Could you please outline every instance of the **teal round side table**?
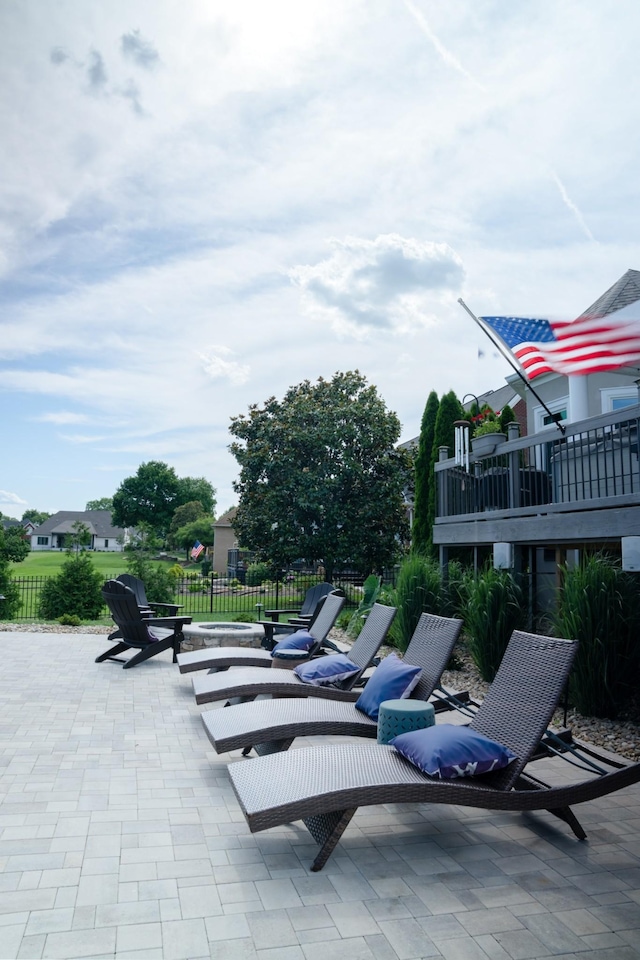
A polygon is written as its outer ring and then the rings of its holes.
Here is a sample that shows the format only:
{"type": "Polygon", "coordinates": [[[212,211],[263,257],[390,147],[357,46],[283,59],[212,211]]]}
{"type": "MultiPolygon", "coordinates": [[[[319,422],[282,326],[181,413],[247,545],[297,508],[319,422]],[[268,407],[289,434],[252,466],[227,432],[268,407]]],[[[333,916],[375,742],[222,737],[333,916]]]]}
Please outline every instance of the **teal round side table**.
{"type": "Polygon", "coordinates": [[[397,735],[410,731],[425,728],[435,724],[435,714],[433,705],[423,701],[407,699],[386,700],[379,707],[377,742],[383,744],[387,743],[397,735]]]}

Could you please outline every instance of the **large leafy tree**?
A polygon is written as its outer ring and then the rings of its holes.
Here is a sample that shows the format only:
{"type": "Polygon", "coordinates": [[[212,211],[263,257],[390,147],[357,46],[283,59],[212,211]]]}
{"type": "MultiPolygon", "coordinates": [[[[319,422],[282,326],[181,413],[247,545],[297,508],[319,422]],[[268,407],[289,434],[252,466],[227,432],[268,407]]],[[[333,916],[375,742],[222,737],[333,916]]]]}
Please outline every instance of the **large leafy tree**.
{"type": "Polygon", "coordinates": [[[415,480],[414,519],[412,533],[412,547],[416,552],[425,553],[429,551],[432,538],[432,531],[430,525],[429,499],[430,491],[434,481],[431,460],[435,431],[436,419],[440,403],[436,392],[432,390],[428,397],[422,419],[417,454],[415,458],[415,480]]]}
{"type": "Polygon", "coordinates": [[[135,476],[129,477],[123,481],[113,497],[113,506],[112,521],[115,526],[124,527],[136,526],[142,522],[147,524],[158,534],[163,535],[168,529],[174,511],[179,504],[179,481],[174,469],[161,461],[150,461],[141,464],[135,476]]]}
{"type": "Polygon", "coordinates": [[[213,547],[214,537],[213,517],[205,515],[201,515],[200,517],[186,524],[178,529],[172,536],[172,541],[175,545],[184,549],[188,561],[190,554],[190,549],[193,547],[196,540],[206,547],[213,547]]]}
{"type": "Polygon", "coordinates": [[[200,502],[203,512],[213,516],[216,506],[216,491],[210,482],[202,477],[197,478],[189,477],[179,478],[179,501],[181,505],[196,501],[200,502]]]}
{"type": "Polygon", "coordinates": [[[178,529],[196,520],[206,514],[202,504],[198,499],[194,501],[190,501],[178,507],[174,512],[169,529],[169,539],[171,540],[178,529]]]}
{"type": "Polygon", "coordinates": [[[30,508],[25,510],[22,516],[22,523],[30,521],[36,525],[39,525],[45,522],[51,515],[50,513],[36,510],[38,509],[30,508]]]}
{"type": "Polygon", "coordinates": [[[85,508],[87,511],[104,510],[113,510],[113,497],[103,497],[95,500],[88,501],[85,508]]]}
{"type": "Polygon", "coordinates": [[[173,468],[160,461],[150,461],[141,465],[135,475],[124,480],[113,497],[112,521],[115,526],[128,527],[147,524],[157,536],[164,537],[169,529],[175,510],[189,501],[199,500],[207,512],[212,512],[215,505],[214,490],[210,483],[203,478],[179,478],[173,468]]]}
{"type": "Polygon", "coordinates": [[[239,480],[234,485],[240,499],[233,526],[243,546],[256,552],[259,558],[283,567],[299,558],[323,562],[327,579],[331,579],[335,570],[350,564],[365,574],[392,563],[407,532],[402,492],[408,478],[407,454],[395,448],[400,432],[400,421],[358,371],[335,374],[331,380],[306,381],[288,390],[281,402],[272,397],[261,407],[252,404],[248,414],[233,418],[230,430],[236,440],[229,446],[241,469],[239,480]]]}
{"type": "Polygon", "coordinates": [[[189,550],[197,539],[206,547],[212,546],[214,538],[213,515],[205,511],[200,501],[191,501],[175,509],[168,536],[169,543],[174,547],[180,547],[184,549],[189,560],[189,550]]]}

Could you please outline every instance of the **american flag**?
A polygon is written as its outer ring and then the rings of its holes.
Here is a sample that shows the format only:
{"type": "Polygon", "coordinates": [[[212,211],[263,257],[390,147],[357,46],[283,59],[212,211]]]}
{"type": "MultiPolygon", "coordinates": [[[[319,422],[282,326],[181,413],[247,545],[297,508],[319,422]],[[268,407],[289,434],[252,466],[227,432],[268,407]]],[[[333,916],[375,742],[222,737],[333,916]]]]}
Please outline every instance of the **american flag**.
{"type": "Polygon", "coordinates": [[[624,366],[640,366],[640,305],[636,303],[603,317],[582,317],[572,321],[556,321],[538,318],[498,317],[483,317],[479,319],[494,331],[520,362],[529,380],[548,372],[554,372],[567,375],[580,375],[614,370],[624,366]]]}
{"type": "Polygon", "coordinates": [[[191,559],[196,560],[204,549],[206,548],[202,545],[197,539],[191,551],[191,559]]]}

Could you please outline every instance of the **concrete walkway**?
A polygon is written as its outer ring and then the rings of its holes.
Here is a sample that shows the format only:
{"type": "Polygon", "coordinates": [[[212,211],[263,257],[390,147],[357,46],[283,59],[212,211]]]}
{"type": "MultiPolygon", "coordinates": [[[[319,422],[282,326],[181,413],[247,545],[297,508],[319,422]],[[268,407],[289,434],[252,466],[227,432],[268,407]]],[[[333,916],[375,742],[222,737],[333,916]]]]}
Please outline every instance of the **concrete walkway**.
{"type": "Polygon", "coordinates": [[[239,960],[406,960],[438,956],[453,960],[523,960],[546,957],[627,960],[640,957],[640,786],[578,808],[590,842],[577,842],[568,828],[545,813],[526,816],[430,806],[361,809],[322,873],[311,874],[312,845],[302,824],[251,836],[237,804],[227,774],[228,763],[252,761],[213,754],[203,731],[188,676],[181,676],[166,653],[126,672],[116,663],[94,664],[94,657],[107,647],[106,636],[0,633],[0,958],[143,958],[239,960]]]}

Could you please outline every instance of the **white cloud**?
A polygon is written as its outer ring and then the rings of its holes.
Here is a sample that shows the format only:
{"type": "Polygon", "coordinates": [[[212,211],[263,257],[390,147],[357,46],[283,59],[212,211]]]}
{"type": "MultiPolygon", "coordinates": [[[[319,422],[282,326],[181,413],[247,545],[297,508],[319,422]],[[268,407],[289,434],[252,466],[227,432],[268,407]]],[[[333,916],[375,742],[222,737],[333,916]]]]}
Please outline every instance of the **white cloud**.
{"type": "Polygon", "coordinates": [[[53,412],[45,413],[38,417],[34,418],[39,421],[63,425],[83,423],[88,420],[87,415],[75,413],[68,411],[63,411],[59,412],[53,412]]]}
{"type": "Polygon", "coordinates": [[[0,490],[0,505],[17,506],[25,506],[27,502],[16,494],[8,491],[0,490]]]}
{"type": "Polygon", "coordinates": [[[106,436],[97,435],[67,434],[61,434],[60,439],[67,441],[72,444],[76,445],[89,444],[95,444],[104,440],[106,436]]]}
{"type": "Polygon", "coordinates": [[[329,317],[336,331],[362,337],[374,331],[395,330],[405,333],[435,322],[435,308],[460,290],[464,275],[462,260],[449,245],[388,234],[379,236],[373,241],[361,238],[332,239],[328,242],[334,251],[330,257],[314,265],[300,265],[290,271],[290,278],[302,289],[306,308],[312,316],[329,317]]]}
{"type": "Polygon", "coordinates": [[[229,348],[217,346],[199,355],[203,369],[207,376],[213,380],[225,379],[235,386],[240,386],[248,381],[251,370],[250,366],[226,358],[233,353],[229,348]]]}

